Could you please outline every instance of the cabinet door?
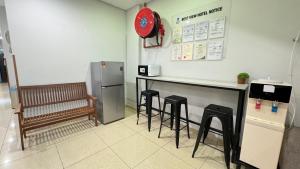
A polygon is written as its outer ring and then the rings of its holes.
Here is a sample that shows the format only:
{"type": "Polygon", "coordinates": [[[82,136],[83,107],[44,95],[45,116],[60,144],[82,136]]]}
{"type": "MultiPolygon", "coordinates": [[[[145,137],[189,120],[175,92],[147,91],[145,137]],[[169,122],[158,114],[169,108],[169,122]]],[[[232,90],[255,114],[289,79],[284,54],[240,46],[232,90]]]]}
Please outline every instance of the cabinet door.
{"type": "Polygon", "coordinates": [[[249,122],[246,118],[246,122],[245,124],[243,137],[241,151],[240,160],[261,169],[276,169],[277,167],[283,136],[283,131],[275,130],[272,129],[272,126],[267,126],[263,127],[262,125],[249,122]]]}
{"type": "Polygon", "coordinates": [[[120,86],[102,87],[102,95],[103,113],[102,118],[104,118],[100,121],[105,124],[111,122],[124,118],[125,105],[124,90],[124,86],[122,85],[118,85],[120,86]]]}

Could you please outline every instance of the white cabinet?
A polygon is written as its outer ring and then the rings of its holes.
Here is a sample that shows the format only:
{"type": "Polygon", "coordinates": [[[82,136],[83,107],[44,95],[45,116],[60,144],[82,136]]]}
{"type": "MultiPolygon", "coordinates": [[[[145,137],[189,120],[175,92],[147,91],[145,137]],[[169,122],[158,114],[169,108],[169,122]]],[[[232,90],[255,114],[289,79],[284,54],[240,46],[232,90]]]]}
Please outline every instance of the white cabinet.
{"type": "Polygon", "coordinates": [[[270,122],[255,118],[248,117],[245,124],[240,159],[241,160],[258,168],[263,169],[276,169],[279,157],[282,142],[284,131],[284,126],[279,124],[270,123],[270,122]]]}

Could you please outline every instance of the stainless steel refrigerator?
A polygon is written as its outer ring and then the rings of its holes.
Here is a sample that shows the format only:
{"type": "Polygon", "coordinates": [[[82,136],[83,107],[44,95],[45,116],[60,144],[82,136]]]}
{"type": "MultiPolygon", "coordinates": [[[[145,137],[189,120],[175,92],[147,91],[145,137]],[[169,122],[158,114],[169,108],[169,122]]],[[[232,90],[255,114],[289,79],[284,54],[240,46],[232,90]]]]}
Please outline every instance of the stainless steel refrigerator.
{"type": "Polygon", "coordinates": [[[102,61],[100,62],[95,62],[91,63],[91,68],[92,90],[92,94],[97,97],[96,106],[97,111],[99,119],[101,123],[105,124],[124,118],[125,107],[124,84],[124,62],[110,62],[102,61]]]}

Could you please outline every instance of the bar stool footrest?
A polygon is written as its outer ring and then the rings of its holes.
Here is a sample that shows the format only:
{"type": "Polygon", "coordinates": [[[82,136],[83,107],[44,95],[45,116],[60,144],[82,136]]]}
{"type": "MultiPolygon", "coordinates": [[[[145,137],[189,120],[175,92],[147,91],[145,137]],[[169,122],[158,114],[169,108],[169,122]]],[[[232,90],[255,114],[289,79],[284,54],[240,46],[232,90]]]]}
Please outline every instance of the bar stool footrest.
{"type": "MultiPolygon", "coordinates": [[[[147,117],[148,117],[148,115],[143,113],[140,113],[140,115],[147,117]]],[[[158,112],[158,114],[154,114],[150,117],[155,117],[161,114],[159,114],[158,112]]]]}

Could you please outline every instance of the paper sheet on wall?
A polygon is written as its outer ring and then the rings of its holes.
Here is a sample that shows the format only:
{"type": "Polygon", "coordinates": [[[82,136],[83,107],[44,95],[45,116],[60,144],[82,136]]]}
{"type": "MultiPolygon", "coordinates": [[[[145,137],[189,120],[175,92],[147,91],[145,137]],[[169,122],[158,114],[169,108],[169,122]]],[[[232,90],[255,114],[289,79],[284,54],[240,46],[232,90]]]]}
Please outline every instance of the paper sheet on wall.
{"type": "Polygon", "coordinates": [[[182,39],[182,27],[179,25],[177,26],[173,29],[173,41],[172,39],[173,43],[181,43],[182,39]]]}
{"type": "Polygon", "coordinates": [[[195,42],[194,45],[194,58],[192,59],[197,60],[201,60],[206,58],[207,50],[207,44],[204,40],[204,42],[195,42]]]}
{"type": "Polygon", "coordinates": [[[182,46],[182,59],[180,60],[192,60],[193,58],[193,43],[183,43],[182,46]]]}
{"type": "Polygon", "coordinates": [[[195,24],[195,41],[202,40],[206,40],[208,38],[208,34],[209,22],[207,21],[203,22],[200,22],[195,24]]]}
{"type": "Polygon", "coordinates": [[[210,21],[209,28],[209,38],[211,39],[216,38],[220,38],[224,37],[225,29],[225,18],[220,18],[222,19],[217,19],[210,21]]]}
{"type": "Polygon", "coordinates": [[[223,39],[219,39],[221,40],[214,40],[209,42],[208,44],[207,51],[207,55],[206,60],[218,60],[222,59],[223,55],[223,51],[224,43],[223,39]]]}
{"type": "Polygon", "coordinates": [[[182,60],[182,48],[181,44],[173,44],[172,47],[172,56],[171,60],[182,60]]]}
{"type": "Polygon", "coordinates": [[[182,35],[182,42],[190,42],[194,40],[194,33],[195,29],[194,31],[195,27],[194,24],[191,24],[183,26],[182,35]]]}

